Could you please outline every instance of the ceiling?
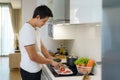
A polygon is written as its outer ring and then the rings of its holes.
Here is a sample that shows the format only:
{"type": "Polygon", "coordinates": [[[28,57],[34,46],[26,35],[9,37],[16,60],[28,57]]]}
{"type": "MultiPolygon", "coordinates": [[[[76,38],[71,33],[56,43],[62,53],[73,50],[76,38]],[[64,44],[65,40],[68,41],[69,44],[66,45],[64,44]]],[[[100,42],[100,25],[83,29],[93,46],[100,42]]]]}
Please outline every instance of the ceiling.
{"type": "Polygon", "coordinates": [[[0,0],[0,3],[11,3],[11,4],[14,10],[15,9],[20,9],[21,7],[21,0],[0,0]]]}
{"type": "MultiPolygon", "coordinates": [[[[112,6],[116,7],[114,6],[120,6],[120,0],[102,0],[103,3],[103,7],[114,7],[112,6]]],[[[22,8],[21,7],[21,0],[0,0],[0,3],[11,3],[13,8],[16,9],[22,8]]]]}

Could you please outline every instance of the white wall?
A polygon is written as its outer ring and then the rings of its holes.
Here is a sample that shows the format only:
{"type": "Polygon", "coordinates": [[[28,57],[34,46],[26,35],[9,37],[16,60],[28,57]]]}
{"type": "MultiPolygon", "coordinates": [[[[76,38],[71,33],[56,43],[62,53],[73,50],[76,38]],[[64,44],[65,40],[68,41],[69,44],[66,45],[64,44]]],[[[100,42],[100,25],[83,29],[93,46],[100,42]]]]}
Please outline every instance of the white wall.
{"type": "Polygon", "coordinates": [[[68,47],[70,54],[80,56],[78,57],[83,57],[81,56],[92,58],[96,60],[97,61],[101,61],[101,26],[96,26],[96,24],[87,24],[83,25],[75,25],[72,27],[76,28],[77,32],[76,30],[77,33],[76,38],[75,40],[65,41],[65,43],[68,47]]]}
{"type": "Polygon", "coordinates": [[[22,0],[22,25],[27,21],[32,18],[32,17],[34,10],[37,6],[37,0],[22,0]]]}

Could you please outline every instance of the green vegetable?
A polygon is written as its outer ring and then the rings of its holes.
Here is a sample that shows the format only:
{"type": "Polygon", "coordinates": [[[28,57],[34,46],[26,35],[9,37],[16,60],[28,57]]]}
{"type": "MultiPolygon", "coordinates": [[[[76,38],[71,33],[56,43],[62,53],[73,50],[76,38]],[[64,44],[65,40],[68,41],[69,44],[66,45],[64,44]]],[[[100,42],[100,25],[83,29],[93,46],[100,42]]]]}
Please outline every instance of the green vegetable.
{"type": "Polygon", "coordinates": [[[89,60],[89,59],[85,57],[82,57],[78,59],[74,62],[76,65],[81,64],[87,64],[89,60]]]}

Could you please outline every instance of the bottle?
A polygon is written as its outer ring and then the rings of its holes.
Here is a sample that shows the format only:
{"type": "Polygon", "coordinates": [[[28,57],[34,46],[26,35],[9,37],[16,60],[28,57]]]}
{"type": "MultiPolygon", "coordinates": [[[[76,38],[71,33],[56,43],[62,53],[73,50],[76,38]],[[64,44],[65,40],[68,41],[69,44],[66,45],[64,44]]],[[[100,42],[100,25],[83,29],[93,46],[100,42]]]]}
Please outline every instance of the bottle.
{"type": "Polygon", "coordinates": [[[60,48],[60,54],[63,55],[64,51],[63,45],[61,45],[60,48]]]}

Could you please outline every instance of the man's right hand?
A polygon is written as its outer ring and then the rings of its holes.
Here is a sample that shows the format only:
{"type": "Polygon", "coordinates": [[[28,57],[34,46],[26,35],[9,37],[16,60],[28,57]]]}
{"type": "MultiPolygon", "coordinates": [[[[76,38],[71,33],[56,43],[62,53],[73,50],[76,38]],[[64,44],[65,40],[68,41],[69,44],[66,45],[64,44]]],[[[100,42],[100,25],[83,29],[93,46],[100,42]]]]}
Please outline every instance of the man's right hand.
{"type": "Polygon", "coordinates": [[[61,66],[64,66],[62,64],[53,60],[51,60],[51,65],[55,67],[56,69],[60,69],[61,66]]]}

